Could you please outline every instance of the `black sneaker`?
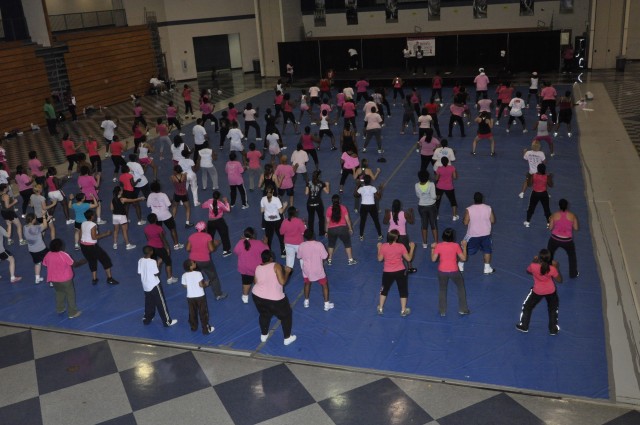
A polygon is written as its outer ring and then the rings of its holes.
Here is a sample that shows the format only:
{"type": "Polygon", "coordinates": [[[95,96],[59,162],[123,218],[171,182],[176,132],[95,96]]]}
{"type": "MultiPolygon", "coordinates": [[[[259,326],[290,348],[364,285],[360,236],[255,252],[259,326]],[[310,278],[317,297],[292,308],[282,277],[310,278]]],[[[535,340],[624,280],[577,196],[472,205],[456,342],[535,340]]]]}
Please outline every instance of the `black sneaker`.
{"type": "Polygon", "coordinates": [[[560,328],[557,324],[555,328],[555,329],[550,330],[549,333],[551,336],[555,336],[558,335],[560,328]]]}
{"type": "Polygon", "coordinates": [[[526,328],[522,325],[520,324],[516,324],[516,329],[524,333],[528,333],[528,328],[526,328]]]}
{"type": "Polygon", "coordinates": [[[92,279],[92,285],[97,285],[98,283],[98,279],[96,278],[97,279],[92,279]]]}
{"type": "Polygon", "coordinates": [[[189,224],[185,224],[185,228],[188,229],[194,227],[194,224],[192,223],[187,223],[189,224]]]}
{"type": "Polygon", "coordinates": [[[115,285],[119,284],[119,281],[118,281],[113,278],[108,278],[107,281],[108,284],[115,285]]]}
{"type": "Polygon", "coordinates": [[[223,257],[226,257],[231,255],[233,253],[230,251],[223,251],[222,254],[223,257]]]}

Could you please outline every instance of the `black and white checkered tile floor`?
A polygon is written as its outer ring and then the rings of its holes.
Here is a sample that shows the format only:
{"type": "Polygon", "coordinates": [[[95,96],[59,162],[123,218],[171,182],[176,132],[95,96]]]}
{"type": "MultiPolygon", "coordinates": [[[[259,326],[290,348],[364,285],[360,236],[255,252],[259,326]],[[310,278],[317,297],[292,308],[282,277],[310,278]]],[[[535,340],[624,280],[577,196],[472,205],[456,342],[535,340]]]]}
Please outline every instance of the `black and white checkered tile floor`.
{"type": "Polygon", "coordinates": [[[175,424],[332,424],[345,425],[432,424],[448,425],[461,424],[524,425],[553,424],[630,425],[640,423],[640,413],[617,407],[464,387],[432,382],[230,355],[203,352],[38,330],[0,326],[0,380],[4,383],[0,396],[0,422],[4,424],[37,425],[108,424],[112,425],[175,424]]]}

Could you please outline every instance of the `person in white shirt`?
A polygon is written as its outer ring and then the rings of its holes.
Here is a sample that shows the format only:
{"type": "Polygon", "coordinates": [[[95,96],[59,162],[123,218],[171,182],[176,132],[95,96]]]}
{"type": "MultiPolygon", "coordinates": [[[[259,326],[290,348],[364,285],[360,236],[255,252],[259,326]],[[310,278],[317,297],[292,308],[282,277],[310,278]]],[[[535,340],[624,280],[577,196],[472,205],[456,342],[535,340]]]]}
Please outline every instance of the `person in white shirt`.
{"type": "Polygon", "coordinates": [[[524,195],[527,189],[532,183],[532,176],[537,173],[537,168],[540,163],[545,163],[546,159],[545,153],[541,151],[541,146],[539,141],[534,139],[531,145],[531,150],[524,149],[523,159],[528,162],[528,171],[525,175],[525,180],[523,183],[522,189],[518,196],[522,199],[524,198],[524,195]]]}
{"type": "Polygon", "coordinates": [[[238,127],[237,121],[232,123],[232,128],[228,131],[227,137],[230,141],[230,151],[244,152],[244,147],[242,141],[244,136],[242,132],[238,127]]]}
{"type": "Polygon", "coordinates": [[[217,170],[213,162],[213,160],[217,159],[217,155],[213,151],[212,149],[208,147],[207,143],[204,148],[199,151],[200,157],[199,163],[199,167],[202,171],[202,186],[205,191],[207,187],[208,180],[210,177],[212,186],[210,187],[214,190],[217,190],[219,187],[217,170]]]}
{"type": "Polygon", "coordinates": [[[433,168],[434,172],[437,171],[438,167],[442,166],[442,161],[441,163],[442,158],[447,157],[450,164],[456,160],[455,154],[452,148],[448,147],[448,140],[443,138],[440,142],[440,147],[436,148],[433,155],[432,159],[434,162],[433,168]]]}
{"type": "Polygon", "coordinates": [[[170,210],[172,204],[168,196],[162,192],[161,186],[158,181],[154,181],[150,185],[151,192],[147,198],[147,206],[157,218],[157,224],[160,225],[164,224],[170,232],[174,245],[174,250],[179,250],[185,246],[178,242],[178,238],[175,221],[170,210]]]}
{"type": "Polygon", "coordinates": [[[157,90],[159,94],[166,91],[166,86],[164,81],[159,79],[155,76],[149,80],[149,82],[153,89],[157,90]]]}
{"type": "Polygon", "coordinates": [[[525,133],[529,132],[527,131],[524,115],[522,110],[525,106],[525,101],[521,98],[522,94],[518,90],[515,97],[511,99],[511,100],[508,106],[510,115],[506,131],[508,133],[510,132],[510,128],[512,124],[516,119],[519,120],[523,128],[522,132],[525,133]]]}
{"type": "Polygon", "coordinates": [[[193,200],[193,205],[196,207],[200,205],[198,198],[198,189],[197,176],[195,172],[197,171],[198,167],[194,161],[190,159],[191,151],[187,148],[185,148],[182,153],[183,158],[177,163],[182,168],[183,172],[187,177],[187,183],[186,181],[187,190],[191,189],[193,200]]]}
{"type": "Polygon", "coordinates": [[[309,160],[309,157],[307,153],[303,148],[302,143],[298,143],[296,150],[291,155],[291,163],[295,170],[295,174],[293,178],[293,182],[295,186],[298,175],[302,175],[303,179],[304,177],[305,188],[308,183],[308,174],[306,164],[309,160]]]}
{"type": "Polygon", "coordinates": [[[177,323],[177,319],[171,319],[162,287],[158,276],[159,272],[157,261],[151,258],[153,254],[153,248],[149,246],[144,246],[143,251],[144,257],[139,259],[137,271],[141,278],[142,285],[145,295],[145,307],[143,319],[143,325],[149,325],[154,318],[156,309],[157,310],[165,327],[173,326],[177,323]]]}
{"type": "Polygon", "coordinates": [[[356,190],[356,194],[361,197],[360,210],[360,241],[364,240],[364,231],[367,218],[367,215],[370,215],[374,223],[378,236],[378,241],[382,241],[382,233],[378,213],[378,208],[376,203],[381,197],[381,192],[371,184],[372,180],[371,176],[367,174],[364,177],[363,185],[356,190]]]}
{"type": "Polygon", "coordinates": [[[308,91],[309,97],[309,111],[311,112],[314,106],[316,103],[319,107],[321,103],[319,95],[320,91],[320,87],[313,85],[315,86],[310,87],[308,91]]]}
{"type": "Polygon", "coordinates": [[[244,121],[244,131],[245,139],[247,139],[249,135],[249,128],[253,128],[255,130],[256,140],[261,141],[262,140],[260,127],[257,122],[256,117],[259,113],[259,108],[254,109],[252,103],[250,102],[246,104],[246,105],[243,111],[244,121]]]}
{"type": "Polygon", "coordinates": [[[130,160],[127,164],[129,170],[133,177],[134,185],[134,196],[138,197],[140,192],[142,192],[145,198],[150,194],[149,183],[144,173],[144,169],[142,165],[138,162],[138,157],[134,154],[129,154],[129,160],[130,160]]]}
{"type": "Polygon", "coordinates": [[[204,289],[206,285],[202,273],[196,270],[197,266],[195,261],[187,259],[184,263],[184,267],[185,273],[183,274],[181,283],[186,288],[189,314],[189,323],[192,331],[196,331],[198,327],[198,316],[202,327],[202,334],[207,335],[214,331],[214,327],[209,324],[209,313],[208,306],[204,289]]]}
{"type": "Polygon", "coordinates": [[[205,128],[202,124],[202,119],[198,118],[195,125],[192,130],[192,134],[194,138],[194,151],[195,149],[194,159],[197,163],[199,156],[199,151],[204,148],[206,143],[208,139],[208,135],[205,128]]]}
{"type": "Polygon", "coordinates": [[[376,138],[378,152],[380,155],[383,151],[382,149],[381,138],[381,133],[382,125],[383,121],[381,115],[377,113],[377,109],[373,106],[370,113],[365,116],[366,128],[366,134],[364,146],[362,149],[362,152],[366,152],[367,147],[372,137],[376,138]]]}
{"type": "Polygon", "coordinates": [[[81,234],[80,245],[81,251],[88,263],[92,276],[92,284],[95,285],[98,283],[97,272],[97,263],[100,262],[104,269],[107,277],[107,284],[115,285],[120,283],[113,278],[111,273],[112,263],[109,255],[98,245],[98,240],[110,236],[113,232],[110,230],[99,234],[96,222],[96,212],[90,209],[85,212],[86,221],[81,224],[81,234]]]}
{"type": "Polygon", "coordinates": [[[343,89],[343,93],[345,96],[345,100],[348,99],[354,99],[354,91],[352,87],[346,87],[343,89]]]}
{"type": "Polygon", "coordinates": [[[105,144],[106,149],[105,158],[110,156],[110,152],[109,147],[112,142],[117,126],[115,122],[111,120],[110,114],[106,114],[104,119],[101,124],[101,128],[103,129],[103,136],[105,144]]]}

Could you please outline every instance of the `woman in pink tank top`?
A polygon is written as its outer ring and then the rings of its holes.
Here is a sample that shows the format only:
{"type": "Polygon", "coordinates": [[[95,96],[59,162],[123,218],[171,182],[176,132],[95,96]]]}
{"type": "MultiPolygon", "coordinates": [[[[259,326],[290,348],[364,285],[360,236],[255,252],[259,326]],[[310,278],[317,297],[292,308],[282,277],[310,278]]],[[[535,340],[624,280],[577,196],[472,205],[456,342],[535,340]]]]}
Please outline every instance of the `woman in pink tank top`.
{"type": "Polygon", "coordinates": [[[553,260],[555,252],[558,248],[564,249],[567,254],[569,263],[569,274],[570,278],[576,278],[579,274],[577,267],[577,260],[575,246],[573,239],[573,232],[579,229],[578,219],[574,213],[568,211],[568,202],[565,198],[559,200],[559,206],[560,210],[552,214],[549,220],[549,228],[551,232],[547,248],[550,251],[552,260],[553,260]]]}
{"type": "Polygon", "coordinates": [[[252,291],[252,296],[259,314],[259,324],[261,331],[261,342],[267,342],[269,330],[271,320],[274,315],[281,321],[284,337],[284,345],[288,345],[292,343],[296,340],[296,336],[291,334],[292,322],[292,310],[283,288],[293,270],[289,267],[283,267],[274,261],[274,254],[267,249],[262,252],[261,256],[262,264],[258,266],[255,271],[254,284],[252,291]]]}

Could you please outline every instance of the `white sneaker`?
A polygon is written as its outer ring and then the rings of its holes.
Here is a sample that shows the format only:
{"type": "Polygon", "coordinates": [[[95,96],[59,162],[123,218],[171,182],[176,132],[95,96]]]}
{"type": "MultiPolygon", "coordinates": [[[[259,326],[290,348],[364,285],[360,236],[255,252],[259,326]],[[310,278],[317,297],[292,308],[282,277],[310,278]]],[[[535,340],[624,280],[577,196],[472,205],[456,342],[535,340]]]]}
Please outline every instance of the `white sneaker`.
{"type": "Polygon", "coordinates": [[[519,198],[522,199],[523,199],[524,195],[524,192],[520,192],[518,195],[519,198]]]}
{"type": "Polygon", "coordinates": [[[268,334],[266,335],[261,335],[260,338],[261,342],[266,342],[268,338],[268,334]]]}
{"type": "Polygon", "coordinates": [[[73,219],[69,219],[68,221],[67,219],[65,223],[68,225],[73,224],[74,224],[75,220],[73,219]]]}
{"type": "Polygon", "coordinates": [[[528,129],[524,128],[526,129],[523,129],[523,134],[528,132],[528,129]]]}
{"type": "Polygon", "coordinates": [[[171,276],[173,277],[168,278],[167,280],[167,284],[170,285],[177,282],[179,278],[171,276]]]}
{"type": "Polygon", "coordinates": [[[100,217],[96,222],[96,224],[101,225],[106,224],[106,221],[101,219],[100,217]]]}
{"type": "Polygon", "coordinates": [[[452,221],[458,221],[459,219],[459,215],[455,215],[452,217],[452,221]]]}
{"type": "Polygon", "coordinates": [[[201,203],[196,201],[195,203],[194,201],[194,206],[197,207],[201,205],[201,203]]]}
{"type": "Polygon", "coordinates": [[[463,272],[464,270],[464,263],[459,261],[458,262],[458,267],[460,272],[463,272]]]}
{"type": "Polygon", "coordinates": [[[39,284],[44,281],[44,278],[43,278],[39,276],[35,278],[35,284],[39,284]]]}
{"type": "Polygon", "coordinates": [[[118,245],[117,244],[113,244],[113,249],[116,250],[118,249],[118,245]]]}
{"type": "Polygon", "coordinates": [[[303,304],[304,306],[304,308],[309,308],[310,303],[309,299],[305,299],[303,304]]]}
{"type": "Polygon", "coordinates": [[[328,311],[334,308],[334,304],[331,302],[325,302],[324,305],[324,311],[328,311]]]}
{"type": "Polygon", "coordinates": [[[243,304],[248,304],[249,300],[249,296],[247,295],[243,295],[241,296],[243,304]]]}
{"type": "Polygon", "coordinates": [[[127,249],[125,250],[131,250],[136,248],[136,245],[134,244],[127,244],[125,248],[127,249]]]}
{"type": "Polygon", "coordinates": [[[179,250],[185,247],[184,246],[184,245],[179,243],[177,244],[175,244],[173,248],[175,250],[179,250]]]}
{"type": "Polygon", "coordinates": [[[572,133],[570,132],[567,133],[567,134],[569,138],[572,137],[572,133]]]}
{"type": "Polygon", "coordinates": [[[177,319],[173,319],[167,326],[172,326],[176,324],[177,324],[178,320],[177,319]]]}
{"type": "Polygon", "coordinates": [[[117,178],[115,176],[112,180],[113,183],[116,183],[117,182],[117,178]]]}
{"type": "Polygon", "coordinates": [[[297,338],[295,335],[290,335],[290,337],[284,339],[284,345],[288,346],[289,345],[293,343],[297,338]]]}
{"type": "Polygon", "coordinates": [[[427,249],[428,248],[428,244],[424,243],[422,245],[423,249],[427,249]]]}
{"type": "Polygon", "coordinates": [[[510,133],[510,129],[506,129],[506,133],[510,133]]]}
{"type": "Polygon", "coordinates": [[[555,137],[559,136],[558,135],[558,132],[554,132],[553,135],[555,137]]]}
{"type": "Polygon", "coordinates": [[[146,224],[146,220],[139,220],[137,223],[137,225],[141,226],[142,225],[146,224]]]}
{"type": "Polygon", "coordinates": [[[491,274],[495,272],[495,269],[490,266],[491,265],[485,264],[484,270],[484,274],[487,275],[491,274]]]}
{"type": "Polygon", "coordinates": [[[530,226],[530,222],[526,221],[523,222],[523,223],[526,228],[529,228],[530,226]]]}

